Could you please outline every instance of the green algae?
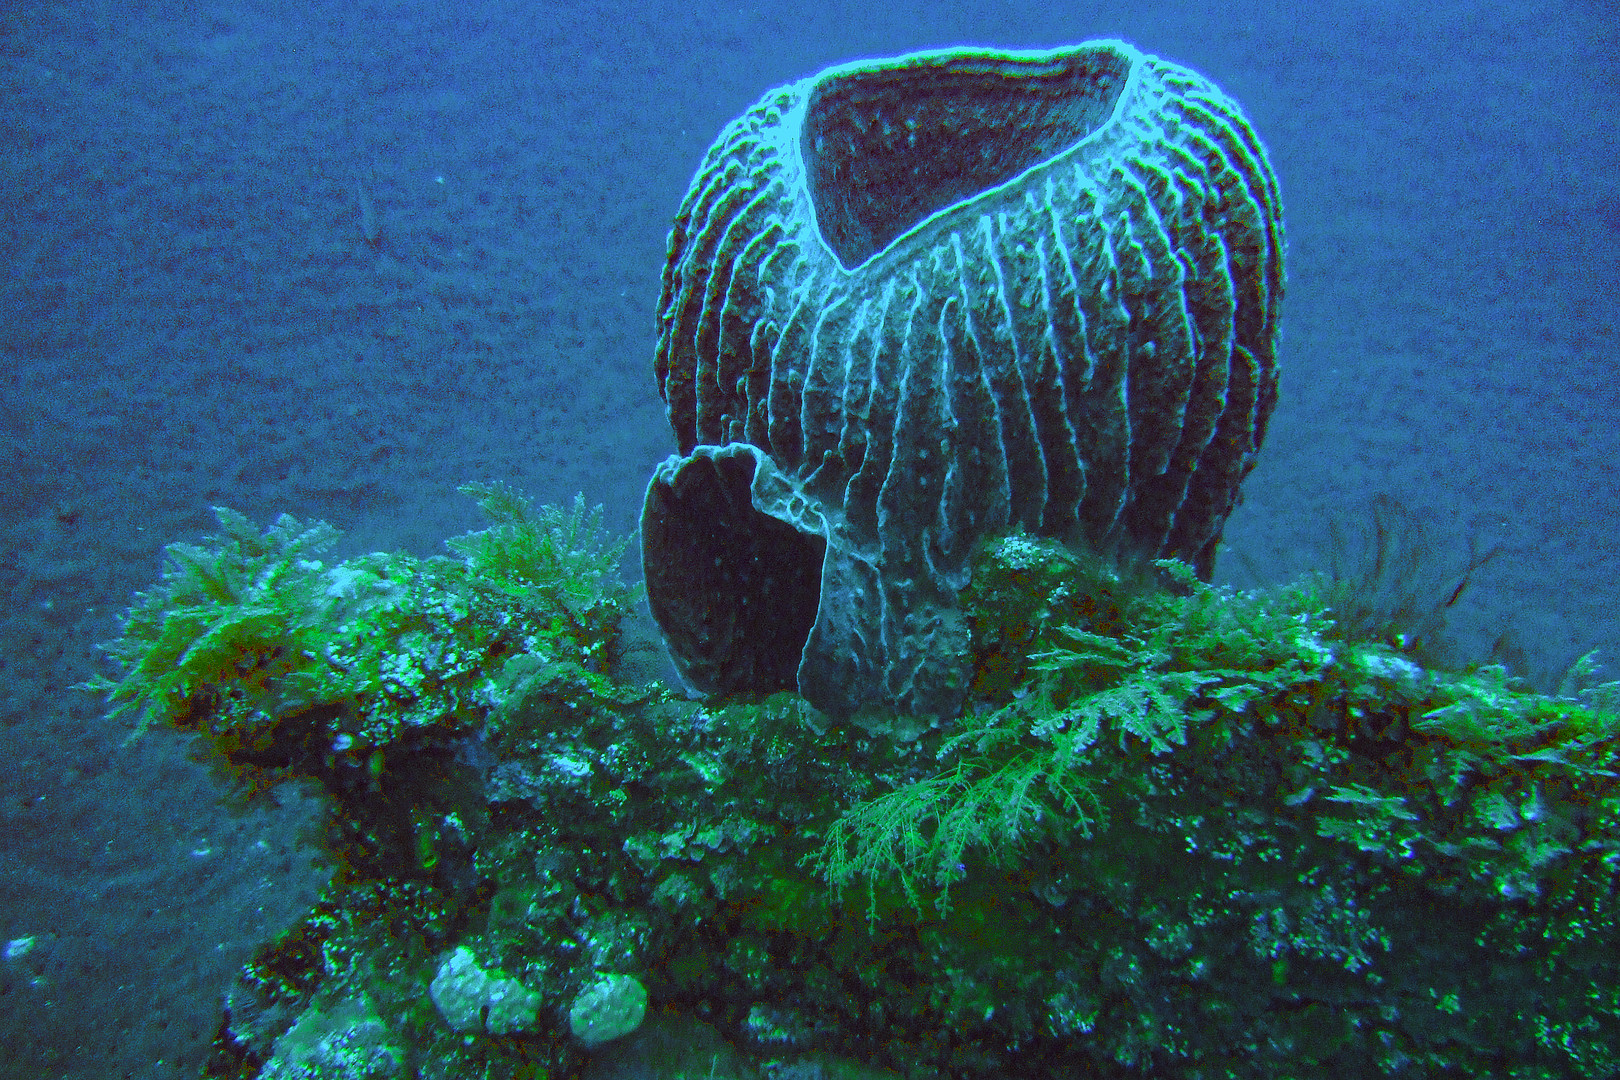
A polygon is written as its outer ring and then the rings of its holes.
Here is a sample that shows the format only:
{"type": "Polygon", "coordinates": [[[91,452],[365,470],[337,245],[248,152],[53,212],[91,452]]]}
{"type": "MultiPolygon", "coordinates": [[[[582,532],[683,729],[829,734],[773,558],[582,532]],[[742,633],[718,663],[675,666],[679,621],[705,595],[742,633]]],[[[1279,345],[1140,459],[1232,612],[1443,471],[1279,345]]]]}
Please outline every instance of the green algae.
{"type": "Polygon", "coordinates": [[[163,582],[139,598],[111,652],[120,670],[98,686],[137,720],[195,731],[231,769],[260,781],[312,778],[328,797],[326,843],[341,871],[307,918],[259,952],[234,991],[211,1070],[216,1076],[274,1075],[295,1018],[361,1016],[373,1070],[397,1059],[424,1076],[571,1076],[592,1054],[568,1036],[570,1005],[605,977],[634,976],[667,1022],[711,1027],[746,1052],[726,1057],[731,1076],[764,1075],[765,1061],[865,1061],[910,1076],[1602,1076],[1620,1069],[1620,717],[1587,668],[1563,695],[1532,695],[1496,667],[1450,673],[1421,665],[1386,640],[1347,636],[1317,582],[1249,594],[1209,587],[1176,563],[1124,573],[1020,536],[987,547],[964,599],[974,633],[971,706],[954,724],[833,726],[793,695],[699,703],[622,677],[620,633],[635,597],[610,572],[623,550],[585,509],[537,508],[510,492],[476,488],[493,525],[452,544],[453,559],[373,555],[325,566],[331,530],[286,519],[264,531],[224,511],[218,535],[171,551],[163,582]],[[535,1030],[484,1037],[451,1030],[426,991],[446,958],[461,950],[539,996],[535,1030]]]}

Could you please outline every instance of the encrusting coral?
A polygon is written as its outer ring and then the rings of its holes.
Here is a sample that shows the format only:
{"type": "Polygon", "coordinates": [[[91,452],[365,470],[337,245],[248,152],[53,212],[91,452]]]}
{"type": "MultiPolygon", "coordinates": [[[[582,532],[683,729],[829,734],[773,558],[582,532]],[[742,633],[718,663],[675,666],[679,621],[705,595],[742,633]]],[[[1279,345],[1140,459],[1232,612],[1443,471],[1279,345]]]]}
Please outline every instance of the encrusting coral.
{"type": "Polygon", "coordinates": [[[197,732],[224,763],[257,783],[311,777],[328,797],[327,846],[340,871],[307,918],[259,951],[230,995],[210,1075],[235,1076],[570,1076],[598,1055],[624,1054],[663,1075],[766,1076],[770,1066],[853,1070],[853,1058],[907,1077],[1613,1075],[1620,1067],[1620,723],[1613,684],[1567,698],[1528,694],[1497,668],[1445,673],[1383,643],[1342,634],[1318,581],[1252,594],[1213,588],[1173,561],[1128,574],[1024,535],[1006,536],[981,552],[963,600],[972,676],[961,717],[933,724],[895,713],[840,725],[791,694],[697,702],[626,681],[616,665],[633,596],[610,573],[620,551],[586,509],[535,508],[505,489],[477,488],[496,524],[452,544],[456,559],[371,555],[328,566],[315,558],[332,531],[284,519],[266,532],[225,511],[216,537],[172,549],[163,581],[132,608],[102,691],[155,722],[197,732]],[[523,1017],[486,1029],[464,1007],[448,1022],[431,988],[447,969],[489,972],[523,1017]],[[626,988],[608,1021],[586,1023],[606,987],[626,988]]]}

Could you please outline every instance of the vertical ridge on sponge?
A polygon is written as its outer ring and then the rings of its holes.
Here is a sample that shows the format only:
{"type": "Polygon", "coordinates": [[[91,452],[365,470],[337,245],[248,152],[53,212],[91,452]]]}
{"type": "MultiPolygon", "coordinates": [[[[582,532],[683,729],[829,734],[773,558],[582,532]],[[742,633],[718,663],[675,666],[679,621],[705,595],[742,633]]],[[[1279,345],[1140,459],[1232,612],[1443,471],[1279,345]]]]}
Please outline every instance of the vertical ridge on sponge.
{"type": "Polygon", "coordinates": [[[1181,557],[1206,574],[1242,480],[1252,467],[1276,398],[1276,328],[1283,281],[1280,199],[1261,144],[1235,104],[1204,78],[1115,41],[1037,53],[951,50],[841,66],[770,94],[724,130],[694,178],[672,230],[661,290],[655,371],[681,454],[742,442],[797,495],[771,503],[791,525],[816,528],[827,545],[822,611],[804,648],[817,687],[839,687],[839,671],[879,672],[878,685],[844,686],[820,704],[837,713],[872,701],[948,711],[952,693],[916,634],[941,632],[978,544],[1016,527],[1119,558],[1181,557]],[[827,581],[877,581],[878,597],[835,596],[827,581]]]}

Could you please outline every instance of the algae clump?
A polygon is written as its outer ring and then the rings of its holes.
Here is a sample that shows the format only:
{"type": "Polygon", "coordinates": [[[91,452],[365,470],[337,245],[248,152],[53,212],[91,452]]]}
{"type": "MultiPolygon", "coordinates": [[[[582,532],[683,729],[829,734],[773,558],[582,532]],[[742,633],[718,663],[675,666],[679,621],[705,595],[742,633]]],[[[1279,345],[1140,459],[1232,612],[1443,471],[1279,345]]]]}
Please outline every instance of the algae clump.
{"type": "Polygon", "coordinates": [[[770,1062],[826,1069],[851,1056],[915,1077],[1486,1075],[1603,1076],[1620,1067],[1620,717],[1589,660],[1557,695],[1532,694],[1497,667],[1447,672],[1339,625],[1334,592],[1317,580],[1252,593],[1212,587],[1173,561],[1124,570],[1018,535],[985,546],[963,601],[973,639],[967,710],[952,722],[834,724],[792,693],[699,702],[626,680],[618,663],[635,593],[615,576],[623,547],[585,506],[539,507],[506,488],[474,487],[491,527],[451,542],[452,558],[373,554],[327,566],[331,529],[285,518],[264,531],[225,511],[216,536],[171,548],[162,581],[138,599],[110,653],[120,670],[97,684],[115,708],[198,733],[223,761],[258,781],[310,777],[327,795],[326,844],[341,870],[306,919],[257,953],[232,991],[210,1076],[275,1075],[277,1051],[364,1001],[367,1040],[445,1077],[573,1074],[593,1051],[573,1031],[570,1007],[611,977],[646,989],[646,1023],[611,1043],[614,1053],[656,1055],[658,1040],[731,1040],[734,1076],[767,1076],[770,1062]],[[447,955],[517,978],[535,1003],[532,1025],[449,1023],[430,993],[447,955]]]}

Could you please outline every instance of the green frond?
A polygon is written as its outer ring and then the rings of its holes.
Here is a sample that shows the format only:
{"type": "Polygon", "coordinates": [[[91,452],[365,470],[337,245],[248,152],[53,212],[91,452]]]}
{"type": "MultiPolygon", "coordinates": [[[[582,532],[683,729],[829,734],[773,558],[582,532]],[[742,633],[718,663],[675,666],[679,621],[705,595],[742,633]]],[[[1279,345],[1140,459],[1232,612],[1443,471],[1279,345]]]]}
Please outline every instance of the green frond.
{"type": "Polygon", "coordinates": [[[534,521],[537,517],[532,499],[506,484],[499,482],[488,483],[470,482],[459,487],[459,492],[475,499],[493,526],[520,525],[534,521]]]}
{"type": "Polygon", "coordinates": [[[487,529],[450,540],[447,546],[462,558],[478,582],[529,603],[550,608],[581,628],[614,619],[633,599],[635,591],[618,580],[619,568],[630,538],[612,539],[604,529],[602,506],[588,507],[579,493],[568,510],[552,506],[535,507],[532,500],[499,482],[465,485],[458,490],[475,498],[492,523],[487,529]]]}
{"type": "Polygon", "coordinates": [[[215,507],[218,531],[195,543],[168,544],[161,579],[155,587],[139,595],[124,617],[123,634],[103,648],[121,671],[118,678],[97,677],[83,686],[106,695],[111,715],[136,714],[135,737],[155,722],[172,722],[186,712],[197,693],[230,680],[248,678],[270,666],[288,667],[302,633],[313,622],[314,580],[322,566],[314,557],[328,550],[339,534],[324,522],[306,523],[286,514],[261,532],[243,514],[225,507],[215,507]]]}
{"type": "MultiPolygon", "coordinates": [[[[1323,640],[1328,618],[1307,592],[1249,597],[1204,583],[1184,562],[1156,562],[1157,582],[1125,577],[1044,541],[1012,536],[987,551],[974,577],[991,583],[974,597],[1016,617],[973,615],[976,627],[1025,649],[1028,663],[1004,670],[1024,672],[1025,680],[999,707],[971,711],[942,739],[938,753],[947,770],[854,807],[835,824],[815,862],[838,888],[859,877],[897,882],[913,906],[929,881],[944,893],[968,851],[1003,857],[1042,831],[1060,827],[1088,837],[1101,809],[1091,787],[1108,742],[1123,756],[1159,757],[1188,744],[1192,726],[1220,713],[1233,717],[1316,676],[1333,657],[1323,640]]],[[[976,648],[976,655],[1001,659],[990,649],[976,648]]],[[[987,690],[996,684],[980,677],[975,684],[987,690]]]]}
{"type": "Polygon", "coordinates": [[[859,879],[868,883],[869,917],[876,916],[876,886],[882,882],[898,883],[907,903],[920,913],[926,893],[936,893],[935,905],[942,914],[949,908],[949,887],[962,876],[964,863],[975,851],[996,862],[1008,859],[1032,838],[1056,830],[1076,830],[1088,838],[1101,818],[1101,804],[1082,780],[1073,774],[1055,772],[1048,756],[1025,752],[995,766],[977,761],[958,761],[941,774],[899,787],[883,795],[856,805],[832,824],[820,849],[805,860],[840,894],[859,879]]]}
{"type": "Polygon", "coordinates": [[[1605,669],[1599,658],[1599,650],[1593,650],[1578,658],[1561,678],[1552,696],[1557,698],[1578,701],[1597,712],[1609,714],[1620,713],[1620,680],[1598,681],[1598,676],[1605,669]]]}
{"type": "Polygon", "coordinates": [[[1122,745],[1127,736],[1139,739],[1147,744],[1151,753],[1160,754],[1186,742],[1188,700],[1195,691],[1214,678],[1193,673],[1139,673],[1114,686],[1088,696],[1070,707],[1071,711],[1083,720],[1117,729],[1122,745]]]}

